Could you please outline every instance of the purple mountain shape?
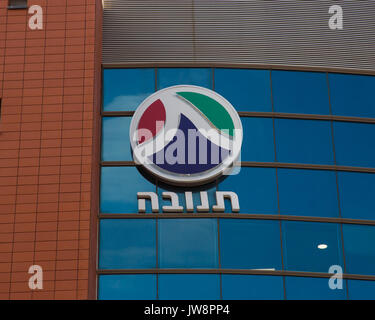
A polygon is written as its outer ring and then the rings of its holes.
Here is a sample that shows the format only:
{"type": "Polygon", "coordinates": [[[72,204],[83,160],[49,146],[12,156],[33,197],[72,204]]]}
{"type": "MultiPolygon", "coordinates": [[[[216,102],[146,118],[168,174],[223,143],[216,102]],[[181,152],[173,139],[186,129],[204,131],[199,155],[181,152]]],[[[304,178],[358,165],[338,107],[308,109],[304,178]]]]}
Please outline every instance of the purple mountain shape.
{"type": "Polygon", "coordinates": [[[194,124],[185,116],[181,114],[179,128],[184,134],[185,139],[181,140],[183,144],[182,146],[178,146],[174,151],[173,155],[175,158],[177,154],[177,150],[185,150],[184,163],[169,164],[166,156],[166,152],[171,145],[177,141],[177,135],[161,150],[149,157],[152,162],[161,168],[173,173],[186,174],[202,173],[217,166],[220,163],[229,156],[230,152],[229,150],[220,147],[213,143],[198,132],[196,139],[195,161],[190,160],[191,164],[188,163],[189,156],[188,154],[189,150],[188,146],[189,142],[188,135],[188,130],[192,129],[198,131],[194,124]],[[199,163],[199,140],[205,140],[207,143],[207,148],[205,148],[207,155],[204,159],[208,159],[203,163],[199,163]],[[163,161],[158,161],[164,163],[157,163],[156,159],[166,159],[163,161]],[[214,157],[212,157],[211,150],[214,149],[214,157]]]}

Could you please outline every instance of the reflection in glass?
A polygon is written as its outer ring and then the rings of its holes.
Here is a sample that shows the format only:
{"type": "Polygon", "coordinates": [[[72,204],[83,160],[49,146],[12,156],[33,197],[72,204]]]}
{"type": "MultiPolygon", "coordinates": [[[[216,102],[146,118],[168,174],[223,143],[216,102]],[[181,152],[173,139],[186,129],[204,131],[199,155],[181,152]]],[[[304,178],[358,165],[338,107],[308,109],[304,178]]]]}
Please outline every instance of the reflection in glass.
{"type": "Polygon", "coordinates": [[[358,274],[375,275],[375,226],[365,225],[344,224],[343,227],[344,246],[346,263],[346,272],[352,274],[358,274]]]}
{"type": "Polygon", "coordinates": [[[274,111],[277,112],[311,114],[319,114],[326,115],[330,114],[327,79],[326,73],[293,71],[280,71],[272,70],[272,84],[274,107],[274,111]]]}
{"type": "Polygon", "coordinates": [[[233,69],[217,68],[215,71],[215,90],[225,98],[239,111],[258,111],[271,112],[272,110],[271,95],[270,70],[233,69]]]}
{"type": "Polygon", "coordinates": [[[194,211],[190,211],[188,213],[197,212],[197,206],[202,205],[200,191],[206,192],[209,204],[209,211],[212,212],[212,206],[216,204],[216,198],[215,194],[216,190],[216,186],[208,185],[210,186],[205,186],[198,188],[190,189],[179,187],[168,186],[164,184],[160,184],[158,187],[158,192],[160,204],[160,210],[162,210],[162,206],[170,206],[172,202],[168,199],[163,200],[162,195],[163,192],[173,192],[177,194],[179,201],[179,205],[183,207],[183,212],[187,212],[186,200],[185,193],[187,190],[192,192],[194,211]]]}
{"type": "Polygon", "coordinates": [[[100,235],[99,266],[100,269],[114,269],[137,268],[156,268],[156,225],[155,220],[149,219],[102,219],[100,222],[100,235]]]}
{"type": "Polygon", "coordinates": [[[101,300],[156,300],[156,275],[150,274],[141,274],[137,275],[99,275],[98,298],[101,300]]]}
{"type": "Polygon", "coordinates": [[[278,270],[282,270],[281,255],[280,230],[279,221],[257,220],[248,219],[244,220],[240,219],[220,219],[220,241],[221,263],[222,268],[237,269],[257,269],[278,270]]]}
{"type": "Polygon", "coordinates": [[[215,274],[160,274],[158,281],[158,289],[159,299],[164,300],[220,300],[220,280],[219,275],[215,274]]]}
{"type": "Polygon", "coordinates": [[[353,280],[348,280],[349,295],[349,299],[352,300],[375,300],[375,281],[353,280]]]}
{"type": "Polygon", "coordinates": [[[334,290],[329,288],[329,278],[319,278],[297,277],[285,277],[286,299],[289,300],[346,300],[346,295],[345,280],[343,280],[343,288],[334,290]]]}
{"type": "MultiPolygon", "coordinates": [[[[137,192],[156,192],[156,186],[144,178],[139,172],[136,167],[102,167],[101,170],[100,204],[100,209],[101,213],[138,213],[137,192]]],[[[146,212],[151,212],[151,208],[150,201],[146,201],[146,212]]]]}
{"type": "Polygon", "coordinates": [[[222,290],[223,300],[280,300],[284,299],[283,281],[282,277],[276,276],[241,275],[224,275],[222,277],[222,290]]]}
{"type": "Polygon", "coordinates": [[[278,169],[279,198],[280,200],[280,213],[284,215],[310,216],[321,217],[339,217],[339,212],[337,191],[336,178],[336,173],[332,171],[308,170],[294,169],[278,169]]]}
{"type": "Polygon", "coordinates": [[[275,162],[274,142],[273,127],[273,120],[270,118],[242,117],[241,120],[243,128],[243,143],[241,153],[241,161],[275,162]]]}
{"type": "Polygon", "coordinates": [[[132,158],[130,142],[129,134],[129,130],[131,119],[130,117],[102,117],[102,161],[129,161],[133,160],[132,158]]]}
{"type": "Polygon", "coordinates": [[[375,174],[352,172],[338,172],[338,178],[340,198],[341,212],[343,218],[357,219],[374,220],[375,218],[375,203],[374,199],[375,191],[375,174]]]}
{"type": "Polygon", "coordinates": [[[284,266],[286,270],[297,271],[320,272],[328,273],[330,266],[335,265],[343,266],[341,238],[340,228],[339,224],[329,223],[301,222],[291,221],[282,221],[284,266]],[[328,247],[324,250],[317,248],[320,244],[324,244],[328,247]]]}
{"type": "Polygon", "coordinates": [[[103,69],[103,107],[104,111],[124,111],[135,110],[143,100],[155,91],[155,73],[154,68],[138,68],[134,69],[103,69]]]}
{"type": "Polygon", "coordinates": [[[168,87],[176,85],[194,85],[204,87],[211,89],[212,87],[212,73],[211,68],[159,68],[157,70],[158,90],[168,87]]]}
{"type": "Polygon", "coordinates": [[[334,135],[336,159],[338,165],[349,166],[371,167],[375,169],[375,124],[356,123],[344,122],[334,122],[334,135]]]}
{"type": "MultiPolygon", "coordinates": [[[[277,201],[276,170],[273,168],[265,168],[241,167],[239,173],[236,175],[227,176],[224,180],[219,183],[218,190],[223,191],[231,191],[236,192],[239,198],[240,208],[240,213],[255,214],[278,214],[277,201]]],[[[230,206],[226,204],[226,212],[231,212],[230,206]]]]}
{"type": "Polygon", "coordinates": [[[329,121],[284,119],[275,119],[276,151],[278,162],[291,163],[325,164],[330,165],[334,164],[333,150],[332,143],[331,124],[329,121]]]}
{"type": "Polygon", "coordinates": [[[332,111],[333,115],[366,117],[375,117],[375,101],[374,96],[375,80],[375,76],[340,74],[329,74],[329,80],[332,111]]]}
{"type": "Polygon", "coordinates": [[[217,219],[160,219],[158,223],[159,229],[158,235],[159,241],[159,268],[218,268],[218,250],[217,219]]]}

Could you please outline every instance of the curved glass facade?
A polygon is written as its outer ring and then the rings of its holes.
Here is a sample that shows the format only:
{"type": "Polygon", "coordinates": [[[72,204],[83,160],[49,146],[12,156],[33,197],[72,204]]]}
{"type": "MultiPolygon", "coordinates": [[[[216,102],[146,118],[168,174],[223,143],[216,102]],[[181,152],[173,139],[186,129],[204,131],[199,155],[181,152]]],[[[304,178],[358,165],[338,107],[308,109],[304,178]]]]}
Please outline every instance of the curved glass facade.
{"type": "Polygon", "coordinates": [[[99,299],[374,299],[375,285],[375,138],[375,101],[373,93],[375,77],[321,72],[212,68],[133,68],[129,69],[103,69],[103,90],[99,234],[98,295],[99,299]],[[133,112],[144,98],[157,90],[177,84],[191,84],[212,89],[227,99],[238,111],[242,121],[244,137],[238,173],[199,188],[174,188],[152,178],[134,165],[129,141],[129,126],[133,112]],[[238,214],[231,213],[228,202],[224,214],[189,212],[152,214],[150,204],[146,201],[146,214],[138,214],[137,192],[154,192],[160,195],[165,190],[177,192],[181,205],[185,208],[184,191],[192,190],[195,207],[200,204],[199,191],[207,191],[210,204],[215,204],[215,191],[232,191],[238,194],[241,209],[238,214]],[[339,266],[344,274],[341,288],[330,289],[332,266],[339,266]]]}

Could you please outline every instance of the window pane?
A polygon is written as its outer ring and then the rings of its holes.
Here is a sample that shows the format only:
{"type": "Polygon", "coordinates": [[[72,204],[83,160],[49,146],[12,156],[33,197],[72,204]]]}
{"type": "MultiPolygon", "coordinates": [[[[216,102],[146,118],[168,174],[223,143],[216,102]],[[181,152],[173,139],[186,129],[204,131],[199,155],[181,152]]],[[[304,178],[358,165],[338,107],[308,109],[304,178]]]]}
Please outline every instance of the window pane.
{"type": "Polygon", "coordinates": [[[334,115],[352,116],[367,117],[375,117],[375,101],[374,96],[375,80],[375,76],[339,74],[329,74],[329,80],[332,111],[334,115]]]}
{"type": "Polygon", "coordinates": [[[339,217],[339,213],[336,178],[336,173],[332,171],[306,170],[294,169],[278,169],[279,196],[280,202],[280,213],[284,215],[312,216],[327,217],[339,217]]]}
{"type": "Polygon", "coordinates": [[[343,218],[360,219],[375,219],[375,203],[374,199],[375,193],[375,174],[352,172],[338,172],[338,178],[340,197],[341,213],[343,218]]]}
{"type": "Polygon", "coordinates": [[[331,128],[331,123],[328,121],[306,120],[284,119],[275,119],[276,148],[277,148],[276,154],[279,162],[319,164],[334,164],[331,128]]]}
{"type": "Polygon", "coordinates": [[[156,225],[155,220],[149,219],[102,219],[100,222],[100,242],[99,269],[114,269],[137,268],[156,268],[156,225]]]}
{"type": "Polygon", "coordinates": [[[148,274],[144,274],[142,275],[99,275],[99,281],[98,296],[100,300],[156,300],[156,275],[148,274]]]}
{"type": "Polygon", "coordinates": [[[272,110],[271,97],[270,70],[229,69],[219,68],[215,70],[215,90],[224,97],[239,111],[260,111],[271,112],[272,110]]]}
{"type": "Polygon", "coordinates": [[[121,110],[126,111],[131,110],[135,110],[144,99],[155,91],[155,72],[153,68],[148,68],[144,69],[104,69],[103,74],[103,107],[104,111],[117,111],[121,110]]]}
{"type": "Polygon", "coordinates": [[[284,299],[283,281],[282,277],[276,276],[231,275],[222,275],[222,290],[223,300],[280,300],[284,299]]]}
{"type": "Polygon", "coordinates": [[[222,268],[237,269],[265,269],[282,270],[281,257],[280,228],[279,221],[256,220],[248,219],[244,220],[240,219],[220,219],[220,238],[221,264],[222,268]]]}
{"type": "Polygon", "coordinates": [[[205,87],[211,89],[212,87],[212,72],[210,68],[158,68],[158,75],[157,79],[158,83],[158,90],[175,85],[195,85],[205,87]]]}
{"type": "MultiPolygon", "coordinates": [[[[277,198],[276,175],[276,170],[273,168],[264,168],[240,167],[240,174],[227,176],[219,185],[218,188],[221,191],[231,191],[236,192],[239,198],[240,208],[240,213],[255,214],[278,214],[277,198]]],[[[231,207],[226,205],[226,212],[231,212],[231,207]]]]}
{"type": "Polygon", "coordinates": [[[217,219],[160,219],[158,223],[159,225],[159,268],[217,268],[218,266],[217,219]]]}
{"type": "Polygon", "coordinates": [[[28,7],[27,0],[8,0],[8,9],[10,9],[17,8],[15,9],[22,8],[26,8],[28,7]]]}
{"type": "Polygon", "coordinates": [[[375,300],[375,281],[352,280],[351,280],[348,280],[349,294],[349,299],[354,300],[375,300]]]}
{"type": "Polygon", "coordinates": [[[343,266],[342,255],[341,235],[339,225],[331,223],[299,222],[291,221],[284,221],[282,223],[284,266],[286,270],[300,271],[321,272],[328,273],[330,266],[335,265],[343,266]]]}
{"type": "MultiPolygon", "coordinates": [[[[100,204],[100,209],[102,213],[138,213],[138,209],[137,192],[156,192],[156,187],[142,176],[136,167],[102,167],[101,172],[100,204]]],[[[151,212],[150,200],[146,200],[146,212],[151,212]]]]}
{"type": "MultiPolygon", "coordinates": [[[[179,205],[183,207],[183,212],[187,212],[186,208],[186,204],[185,191],[192,191],[194,210],[193,212],[197,212],[196,208],[202,204],[201,199],[200,191],[208,192],[207,193],[209,203],[210,211],[212,213],[212,206],[216,204],[216,198],[215,194],[216,190],[216,186],[208,185],[201,187],[196,187],[192,189],[187,190],[186,187],[174,187],[170,186],[160,183],[158,186],[158,192],[160,204],[160,210],[162,210],[162,206],[171,206],[171,201],[167,199],[163,200],[162,195],[163,192],[172,192],[176,193],[179,199],[179,205]]],[[[193,211],[189,211],[190,213],[193,211]]]]}
{"type": "Polygon", "coordinates": [[[328,92],[327,77],[325,73],[290,71],[276,71],[272,70],[272,83],[274,106],[275,112],[297,113],[316,114],[321,114],[325,115],[330,113],[328,92]]]}
{"type": "Polygon", "coordinates": [[[344,245],[346,264],[346,272],[352,274],[362,274],[375,275],[375,226],[361,225],[344,224],[343,227],[344,245]]]}
{"type": "Polygon", "coordinates": [[[131,149],[129,135],[129,130],[131,119],[130,117],[102,117],[102,161],[132,161],[131,149]]]}
{"type": "Polygon", "coordinates": [[[243,127],[243,144],[241,154],[241,160],[244,161],[272,162],[276,161],[275,160],[274,144],[273,125],[273,120],[270,118],[256,118],[242,117],[241,119],[243,127]]]}
{"type": "Polygon", "coordinates": [[[318,278],[296,277],[285,277],[286,298],[289,300],[346,300],[346,294],[345,281],[343,281],[343,288],[334,290],[329,288],[329,278],[318,278]]]}
{"type": "Polygon", "coordinates": [[[220,300],[220,280],[219,275],[211,274],[160,274],[158,281],[158,289],[159,299],[164,300],[220,300]]]}
{"type": "Polygon", "coordinates": [[[334,131],[335,147],[337,164],[347,166],[375,167],[375,125],[372,124],[341,122],[334,122],[334,131]]]}

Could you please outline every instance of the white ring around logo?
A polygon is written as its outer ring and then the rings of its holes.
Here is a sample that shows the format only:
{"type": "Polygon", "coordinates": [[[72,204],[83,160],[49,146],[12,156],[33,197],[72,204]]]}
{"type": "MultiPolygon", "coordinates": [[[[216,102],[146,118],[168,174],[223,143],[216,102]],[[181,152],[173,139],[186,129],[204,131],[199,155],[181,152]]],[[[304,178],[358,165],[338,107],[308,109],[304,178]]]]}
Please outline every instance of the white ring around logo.
{"type": "Polygon", "coordinates": [[[232,105],[225,98],[213,91],[202,87],[190,85],[177,85],[160,90],[147,97],[139,106],[136,110],[133,116],[130,127],[130,140],[133,153],[133,158],[136,164],[141,165],[150,173],[165,182],[169,184],[181,186],[191,186],[202,185],[210,182],[229,171],[233,164],[238,158],[240,154],[243,136],[242,124],[239,115],[232,105]],[[232,120],[235,134],[231,136],[224,134],[222,130],[213,130],[217,133],[210,136],[210,141],[220,146],[226,146],[230,151],[229,155],[222,161],[213,167],[203,172],[195,173],[183,173],[172,172],[161,167],[150,160],[150,153],[158,151],[161,147],[165,147],[172,139],[178,128],[182,114],[189,119],[203,135],[206,135],[206,129],[215,127],[204,114],[188,101],[178,96],[177,92],[190,92],[203,95],[212,99],[221,105],[226,111],[232,120]],[[165,109],[165,122],[163,128],[150,140],[139,144],[138,135],[138,129],[139,123],[143,115],[150,105],[159,99],[165,109]]]}

